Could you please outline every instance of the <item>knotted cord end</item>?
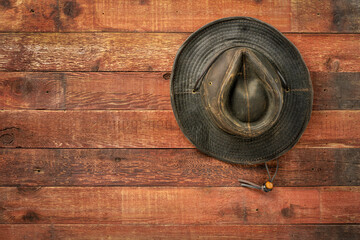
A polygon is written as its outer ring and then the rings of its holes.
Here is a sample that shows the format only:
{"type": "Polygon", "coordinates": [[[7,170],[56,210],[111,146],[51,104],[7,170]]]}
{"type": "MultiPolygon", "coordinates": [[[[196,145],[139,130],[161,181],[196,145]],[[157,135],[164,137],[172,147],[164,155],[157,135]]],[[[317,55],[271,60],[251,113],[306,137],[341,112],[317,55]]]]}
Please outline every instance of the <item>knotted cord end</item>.
{"type": "Polygon", "coordinates": [[[278,170],[279,165],[279,161],[277,159],[277,164],[275,173],[274,173],[273,177],[271,177],[270,172],[266,163],[265,164],[266,169],[269,177],[269,180],[265,182],[262,186],[256,184],[252,182],[241,179],[239,179],[239,183],[240,182],[242,187],[245,187],[257,189],[261,190],[265,192],[271,192],[274,187],[273,182],[278,170]]]}

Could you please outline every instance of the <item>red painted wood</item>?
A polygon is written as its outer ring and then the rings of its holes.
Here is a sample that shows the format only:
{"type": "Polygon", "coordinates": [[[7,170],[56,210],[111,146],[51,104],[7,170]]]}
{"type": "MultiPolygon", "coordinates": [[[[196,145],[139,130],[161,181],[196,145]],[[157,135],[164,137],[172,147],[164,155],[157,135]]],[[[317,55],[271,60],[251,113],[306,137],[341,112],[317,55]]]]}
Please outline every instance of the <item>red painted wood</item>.
{"type": "MultiPolygon", "coordinates": [[[[0,71],[171,71],[175,56],[179,48],[190,34],[187,33],[68,33],[64,34],[52,33],[45,33],[39,34],[19,33],[17,34],[0,34],[0,71]]],[[[360,40],[360,35],[356,34],[286,34],[285,36],[298,48],[310,71],[315,72],[360,72],[359,58],[360,40]]]]}
{"type": "Polygon", "coordinates": [[[0,187],[0,193],[1,215],[0,220],[1,224],[17,223],[37,223],[68,224],[83,223],[152,224],[198,225],[209,224],[223,225],[250,224],[284,224],[307,223],[311,224],[332,223],[360,223],[360,205],[354,205],[354,200],[360,200],[360,187],[324,187],[302,188],[277,187],[273,192],[267,193],[240,187],[233,187],[185,188],[179,187],[175,188],[163,187],[154,188],[122,187],[60,187],[28,188],[0,187]],[[351,212],[348,207],[352,205],[351,212]]]}
{"type": "MultiPolygon", "coordinates": [[[[12,148],[16,147],[37,148],[190,148],[194,147],[185,137],[179,128],[172,111],[166,110],[164,111],[0,111],[0,147],[12,148]]],[[[308,126],[296,147],[304,148],[323,147],[340,148],[359,147],[360,126],[358,122],[360,115],[360,111],[314,111],[308,126]]]]}
{"type": "Polygon", "coordinates": [[[112,239],[142,239],[146,240],[151,239],[207,239],[211,238],[222,239],[234,238],[239,239],[286,239],[299,240],[306,239],[310,240],[327,239],[338,239],[357,240],[360,236],[360,225],[234,225],[230,226],[206,225],[140,225],[106,224],[9,224],[0,224],[0,235],[9,240],[22,239],[26,238],[35,239],[77,239],[82,240],[107,238],[112,239]]]}
{"type": "Polygon", "coordinates": [[[26,2],[18,0],[1,0],[0,5],[0,31],[16,32],[20,31],[31,32],[68,32],[95,31],[152,32],[192,32],[209,22],[220,18],[232,16],[245,16],[257,18],[270,24],[282,31],[289,32],[359,32],[359,19],[360,7],[356,1],[310,1],[306,0],[294,1],[269,0],[239,1],[224,1],[220,3],[215,0],[207,1],[203,0],[193,1],[188,0],[172,1],[168,0],[164,1],[147,0],[137,1],[126,0],[121,2],[114,0],[78,0],[74,1],[64,0],[27,0],[26,2]]]}
{"type": "MultiPolygon", "coordinates": [[[[46,110],[61,110],[70,109],[82,110],[86,109],[93,110],[105,110],[109,109],[130,110],[171,110],[170,97],[170,72],[71,72],[51,73],[37,72],[39,73],[23,72],[7,72],[0,75],[0,108],[8,110],[13,109],[46,110]]],[[[311,77],[314,89],[314,110],[350,110],[360,109],[360,73],[330,73],[312,72],[311,77]]]]}
{"type": "MultiPolygon", "coordinates": [[[[226,163],[207,156],[194,149],[0,149],[0,186],[118,186],[176,186],[180,187],[191,186],[205,187],[210,186],[240,186],[238,179],[242,178],[260,184],[267,180],[264,164],[249,166],[226,163]]],[[[295,148],[280,158],[280,166],[274,183],[276,187],[281,186],[332,186],[336,185],[349,186],[360,186],[360,148],[341,149],[323,148],[295,148]]],[[[272,173],[275,168],[276,162],[272,160],[269,164],[272,173]]]]}

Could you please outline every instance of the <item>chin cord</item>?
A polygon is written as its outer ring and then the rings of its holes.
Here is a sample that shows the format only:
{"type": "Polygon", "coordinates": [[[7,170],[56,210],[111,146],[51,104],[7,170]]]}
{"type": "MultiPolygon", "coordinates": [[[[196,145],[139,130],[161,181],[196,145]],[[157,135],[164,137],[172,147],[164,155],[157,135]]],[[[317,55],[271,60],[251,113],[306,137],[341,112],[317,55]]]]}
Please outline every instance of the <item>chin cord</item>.
{"type": "Polygon", "coordinates": [[[273,182],[278,170],[279,164],[279,160],[277,160],[277,164],[275,173],[274,173],[273,177],[271,177],[269,169],[266,162],[265,161],[265,166],[268,174],[269,180],[265,182],[262,186],[256,184],[249,181],[243,180],[244,179],[239,179],[239,183],[240,182],[242,187],[246,187],[251,188],[262,190],[265,192],[270,192],[273,188],[273,182]]]}

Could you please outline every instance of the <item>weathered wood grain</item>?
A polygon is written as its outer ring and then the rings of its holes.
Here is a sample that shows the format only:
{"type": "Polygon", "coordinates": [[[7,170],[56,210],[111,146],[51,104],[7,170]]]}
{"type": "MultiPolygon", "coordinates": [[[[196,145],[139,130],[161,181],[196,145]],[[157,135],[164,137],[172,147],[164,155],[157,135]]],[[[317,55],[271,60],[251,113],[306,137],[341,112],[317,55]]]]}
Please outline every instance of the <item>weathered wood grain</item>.
{"type": "Polygon", "coordinates": [[[143,0],[139,1],[91,0],[0,0],[0,72],[0,160],[0,193],[0,239],[91,239],[106,238],[151,239],[243,238],[252,239],[358,239],[360,235],[360,179],[358,174],[360,165],[360,113],[359,108],[360,34],[360,20],[360,3],[356,1],[335,0],[331,1],[290,1],[271,0],[237,1],[143,0]],[[314,86],[314,110],[352,110],[348,111],[314,111],[308,128],[295,148],[282,157],[274,191],[268,194],[241,188],[236,180],[240,177],[259,183],[266,179],[263,166],[240,166],[219,161],[201,154],[188,142],[180,131],[173,116],[169,102],[169,77],[176,52],[189,34],[208,22],[223,17],[240,15],[256,17],[278,28],[298,47],[311,73],[314,86]],[[344,34],[322,34],[318,33],[348,33],[344,34]]]}
{"type": "MultiPolygon", "coordinates": [[[[37,110],[41,109],[54,110],[69,110],[73,109],[80,110],[84,109],[103,110],[109,109],[130,110],[171,110],[169,84],[170,72],[117,72],[113,73],[97,72],[66,72],[58,73],[6,72],[0,75],[0,109],[22,109],[37,110]]],[[[360,109],[360,73],[324,73],[312,72],[311,77],[314,88],[314,110],[343,110],[347,109],[351,110],[360,109]]]]}
{"type": "Polygon", "coordinates": [[[311,119],[308,126],[301,138],[298,144],[310,147],[318,146],[321,147],[358,147],[360,142],[358,136],[360,136],[358,133],[360,131],[360,127],[357,123],[359,122],[360,116],[360,111],[316,111],[312,113],[311,119]],[[352,138],[351,140],[347,138],[352,138]]]}
{"type": "Polygon", "coordinates": [[[52,32],[111,31],[136,32],[192,32],[209,22],[220,18],[232,16],[243,16],[254,17],[264,21],[285,32],[359,32],[360,18],[359,19],[360,5],[357,1],[312,1],[308,0],[294,1],[269,0],[237,1],[224,1],[220,3],[215,0],[207,1],[203,0],[195,1],[188,0],[172,1],[148,0],[134,1],[128,0],[124,1],[108,0],[43,0],[39,1],[31,0],[22,1],[18,0],[0,0],[0,31],[52,32]]]}
{"type": "MultiPolygon", "coordinates": [[[[24,33],[17,34],[0,34],[0,71],[171,71],[176,53],[189,34],[185,33],[60,33],[40,33],[36,34],[24,33]]],[[[301,53],[310,71],[317,72],[360,72],[360,56],[359,52],[360,46],[360,35],[354,34],[287,34],[286,36],[295,44],[301,53]]]]}
{"type": "Polygon", "coordinates": [[[57,3],[57,0],[0,0],[0,32],[19,32],[24,31],[28,32],[49,31],[56,31],[55,23],[60,23],[59,14],[57,3]]]}
{"type": "MultiPolygon", "coordinates": [[[[171,110],[145,111],[31,111],[21,111],[1,110],[0,115],[0,147],[12,148],[16,147],[35,148],[190,148],[194,147],[185,137],[180,130],[171,110]]],[[[360,147],[360,127],[358,123],[360,118],[360,111],[314,111],[310,122],[297,147],[330,147],[335,148],[360,147]]]]}
{"type": "Polygon", "coordinates": [[[231,238],[242,239],[256,239],[260,240],[267,239],[317,240],[321,239],[334,240],[346,239],[349,240],[357,240],[360,236],[360,225],[234,225],[230,226],[206,225],[142,225],[102,224],[21,224],[2,224],[0,227],[0,235],[9,240],[26,239],[79,239],[77,240],[102,239],[105,237],[109,239],[171,239],[227,239],[231,238]]]}
{"type": "Polygon", "coordinates": [[[354,31],[359,32],[360,26],[360,1],[336,0],[323,1],[301,0],[299,1],[291,1],[291,10],[292,14],[291,17],[292,31],[298,31],[319,32],[323,31],[340,32],[352,32],[354,31]]]}
{"type": "Polygon", "coordinates": [[[0,220],[1,224],[14,223],[67,223],[110,223],[133,224],[215,224],[219,225],[246,224],[285,224],[306,223],[310,224],[333,223],[360,223],[360,206],[356,203],[360,198],[360,187],[325,187],[303,188],[277,188],[272,192],[267,194],[259,191],[239,187],[221,188],[216,187],[206,188],[169,188],[97,187],[60,187],[28,188],[0,187],[0,220]]]}
{"type": "Polygon", "coordinates": [[[93,73],[70,72],[60,73],[29,73],[11,72],[0,75],[0,103],[1,109],[59,109],[63,110],[68,109],[143,109],[155,110],[158,109],[171,110],[170,97],[170,83],[169,81],[170,73],[164,72],[141,72],[93,73]]]}
{"type": "Polygon", "coordinates": [[[11,73],[4,73],[0,75],[0,109],[32,109],[36,110],[47,109],[66,109],[66,97],[68,93],[67,90],[66,73],[29,73],[13,72],[11,73]]]}
{"type": "MultiPolygon", "coordinates": [[[[238,178],[245,179],[260,184],[266,181],[267,176],[264,165],[246,166],[226,163],[207,156],[194,149],[0,149],[0,186],[7,186],[138,186],[197,186],[201,187],[208,186],[239,186],[238,178]]],[[[283,187],[316,186],[334,186],[338,185],[353,186],[360,186],[360,148],[344,149],[333,149],[329,148],[319,149],[297,149],[292,150],[280,158],[280,167],[274,185],[283,187]]],[[[274,171],[276,163],[274,161],[269,163],[270,169],[274,171]]]]}
{"type": "Polygon", "coordinates": [[[321,201],[323,204],[322,212],[323,212],[322,219],[324,222],[333,221],[335,217],[337,222],[342,222],[346,223],[348,221],[356,221],[357,216],[360,212],[360,194],[359,196],[360,191],[354,189],[352,190],[358,191],[357,194],[352,194],[351,191],[333,191],[334,189],[329,188],[323,192],[321,201]],[[327,215],[328,213],[332,214],[332,218],[327,215]]]}
{"type": "Polygon", "coordinates": [[[172,111],[165,111],[0,111],[0,117],[2,120],[0,123],[0,147],[8,147],[69,148],[145,148],[149,147],[154,148],[168,148],[191,147],[191,145],[182,134],[173,116],[172,111]]]}
{"type": "Polygon", "coordinates": [[[340,109],[359,110],[360,108],[360,73],[311,73],[311,77],[313,85],[314,94],[313,109],[318,110],[325,110],[323,109],[332,110],[340,109]]]}

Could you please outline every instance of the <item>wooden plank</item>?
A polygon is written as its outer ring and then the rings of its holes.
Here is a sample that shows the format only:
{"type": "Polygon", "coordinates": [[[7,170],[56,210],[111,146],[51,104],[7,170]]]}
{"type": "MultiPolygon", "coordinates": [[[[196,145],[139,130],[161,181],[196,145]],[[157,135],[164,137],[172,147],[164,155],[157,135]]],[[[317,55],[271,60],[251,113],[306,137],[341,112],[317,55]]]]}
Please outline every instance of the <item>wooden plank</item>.
{"type": "Polygon", "coordinates": [[[325,110],[323,109],[332,110],[340,109],[359,110],[360,108],[360,73],[311,73],[311,77],[313,85],[314,95],[313,109],[318,110],[325,110]]]}
{"type": "Polygon", "coordinates": [[[1,109],[76,109],[145,109],[154,110],[158,109],[171,110],[169,81],[170,73],[164,72],[141,72],[93,73],[70,72],[62,73],[29,73],[11,72],[0,75],[0,103],[1,109]]]}
{"type": "Polygon", "coordinates": [[[360,1],[354,1],[338,0],[334,1],[323,1],[301,0],[299,1],[291,1],[291,19],[292,31],[298,32],[296,31],[304,32],[302,31],[315,32],[327,31],[336,32],[352,32],[354,31],[359,32],[360,26],[360,1]]]}
{"type": "Polygon", "coordinates": [[[309,32],[359,32],[359,19],[360,7],[358,1],[327,1],[323,2],[307,0],[295,1],[267,0],[257,1],[224,1],[220,3],[215,0],[206,1],[200,0],[195,2],[190,0],[170,1],[149,0],[139,1],[126,0],[121,2],[114,0],[58,0],[43,0],[39,1],[31,0],[22,1],[18,0],[0,0],[0,31],[53,32],[108,31],[141,32],[192,32],[211,21],[224,17],[235,16],[245,16],[257,18],[270,24],[282,31],[309,32]]]}
{"type": "MultiPolygon", "coordinates": [[[[0,109],[23,109],[36,110],[40,109],[57,110],[73,109],[80,110],[84,109],[103,110],[107,109],[132,110],[171,110],[169,84],[170,72],[97,72],[85,72],[38,73],[24,72],[7,72],[0,75],[0,109]]],[[[360,73],[326,73],[312,72],[311,77],[314,88],[314,110],[343,110],[347,109],[351,110],[360,109],[360,73]]]]}
{"type": "MultiPolygon", "coordinates": [[[[267,176],[263,165],[247,166],[226,163],[207,156],[194,149],[0,149],[0,186],[124,186],[203,186],[239,186],[238,178],[242,178],[260,184],[266,181],[267,176]]],[[[346,149],[315,149],[294,149],[280,158],[280,166],[274,185],[283,187],[316,186],[333,186],[337,185],[360,186],[360,148],[346,149]]],[[[270,170],[274,171],[276,162],[269,162],[270,170]]]]}
{"type": "Polygon", "coordinates": [[[19,1],[12,1],[4,0],[0,2],[3,6],[0,11],[2,12],[0,21],[5,23],[1,26],[0,31],[25,31],[30,32],[34,31],[38,32],[47,31],[114,31],[137,32],[186,32],[193,31],[210,21],[223,17],[240,15],[257,17],[269,23],[273,24],[280,29],[286,31],[290,30],[290,2],[272,1],[267,1],[262,3],[252,2],[240,2],[226,1],[222,3],[220,9],[217,1],[198,1],[194,2],[189,0],[173,1],[136,1],[126,0],[121,2],[114,0],[94,0],[90,1],[86,0],[68,1],[66,0],[52,1],[48,3],[44,0],[37,4],[35,0],[28,0],[26,4],[23,4],[19,1]],[[17,15],[24,17],[13,17],[15,11],[21,12],[17,15]],[[15,25],[12,25],[5,20],[14,20],[15,25]],[[44,20],[50,23],[44,24],[44,20]]]}
{"type": "Polygon", "coordinates": [[[5,73],[0,75],[0,109],[34,109],[38,110],[43,109],[66,109],[66,96],[67,92],[65,91],[67,86],[66,77],[65,79],[66,73],[29,73],[14,72],[10,73],[5,73]]]}
{"type": "Polygon", "coordinates": [[[359,137],[360,127],[357,123],[359,122],[360,116],[360,111],[313,111],[309,124],[307,127],[298,144],[308,147],[340,147],[359,147],[359,137]]]}
{"type": "Polygon", "coordinates": [[[172,111],[165,111],[57,111],[0,111],[1,120],[0,127],[1,131],[0,142],[0,147],[21,147],[58,148],[148,148],[166,148],[189,147],[193,146],[186,139],[181,132],[176,122],[172,111]]]}
{"type": "MultiPolygon", "coordinates": [[[[179,129],[172,111],[167,110],[159,111],[38,111],[21,111],[1,110],[0,115],[0,147],[12,148],[16,147],[35,148],[190,148],[194,147],[185,137],[179,129]]],[[[310,122],[297,147],[320,147],[343,148],[360,146],[360,127],[358,123],[360,118],[360,111],[314,111],[310,122]]]]}
{"type": "Polygon", "coordinates": [[[309,70],[315,72],[360,72],[356,69],[360,68],[358,63],[360,59],[359,52],[360,54],[360,35],[324,35],[290,34],[285,36],[293,42],[300,52],[309,70]],[[345,47],[341,46],[346,43],[351,45],[345,47]],[[350,40],[356,41],[352,43],[348,42],[350,40]],[[351,52],[352,48],[355,52],[351,52]]]}
{"type": "Polygon", "coordinates": [[[360,236],[360,225],[235,225],[229,226],[207,225],[170,225],[142,225],[98,224],[15,224],[2,224],[0,227],[0,235],[9,240],[26,239],[76,239],[80,240],[101,239],[105,236],[109,239],[161,239],[225,239],[233,238],[246,239],[287,239],[298,240],[305,239],[309,240],[326,239],[338,239],[357,240],[360,236]]]}
{"type": "Polygon", "coordinates": [[[323,205],[322,212],[323,212],[321,217],[323,222],[330,222],[334,220],[334,218],[336,222],[344,222],[344,223],[358,219],[360,211],[360,193],[359,189],[352,189],[358,193],[352,194],[353,191],[348,191],[344,189],[337,191],[333,189],[329,188],[325,188],[322,193],[321,200],[323,205]],[[332,216],[330,218],[328,215],[329,212],[332,216]]]}
{"type": "Polygon", "coordinates": [[[325,187],[303,188],[277,188],[272,192],[267,194],[259,191],[239,187],[221,188],[216,187],[206,188],[156,188],[110,187],[62,187],[28,188],[1,187],[0,192],[0,223],[4,224],[13,223],[63,223],[67,224],[74,223],[87,223],[150,224],[177,224],[181,225],[196,224],[213,224],[217,225],[248,224],[297,224],[306,223],[310,224],[333,223],[360,223],[360,204],[355,204],[360,198],[360,187],[325,187]]]}
{"type": "MultiPolygon", "coordinates": [[[[0,34],[0,71],[171,71],[176,53],[189,34],[185,33],[86,33],[40,33],[36,34],[21,33],[17,34],[0,34]]],[[[360,56],[359,52],[360,46],[360,34],[287,34],[286,36],[298,47],[310,71],[317,72],[360,72],[360,56]]]]}
{"type": "Polygon", "coordinates": [[[55,23],[59,23],[60,20],[58,12],[57,0],[0,0],[0,32],[12,32],[27,31],[31,32],[46,31],[56,31],[55,23]]]}

